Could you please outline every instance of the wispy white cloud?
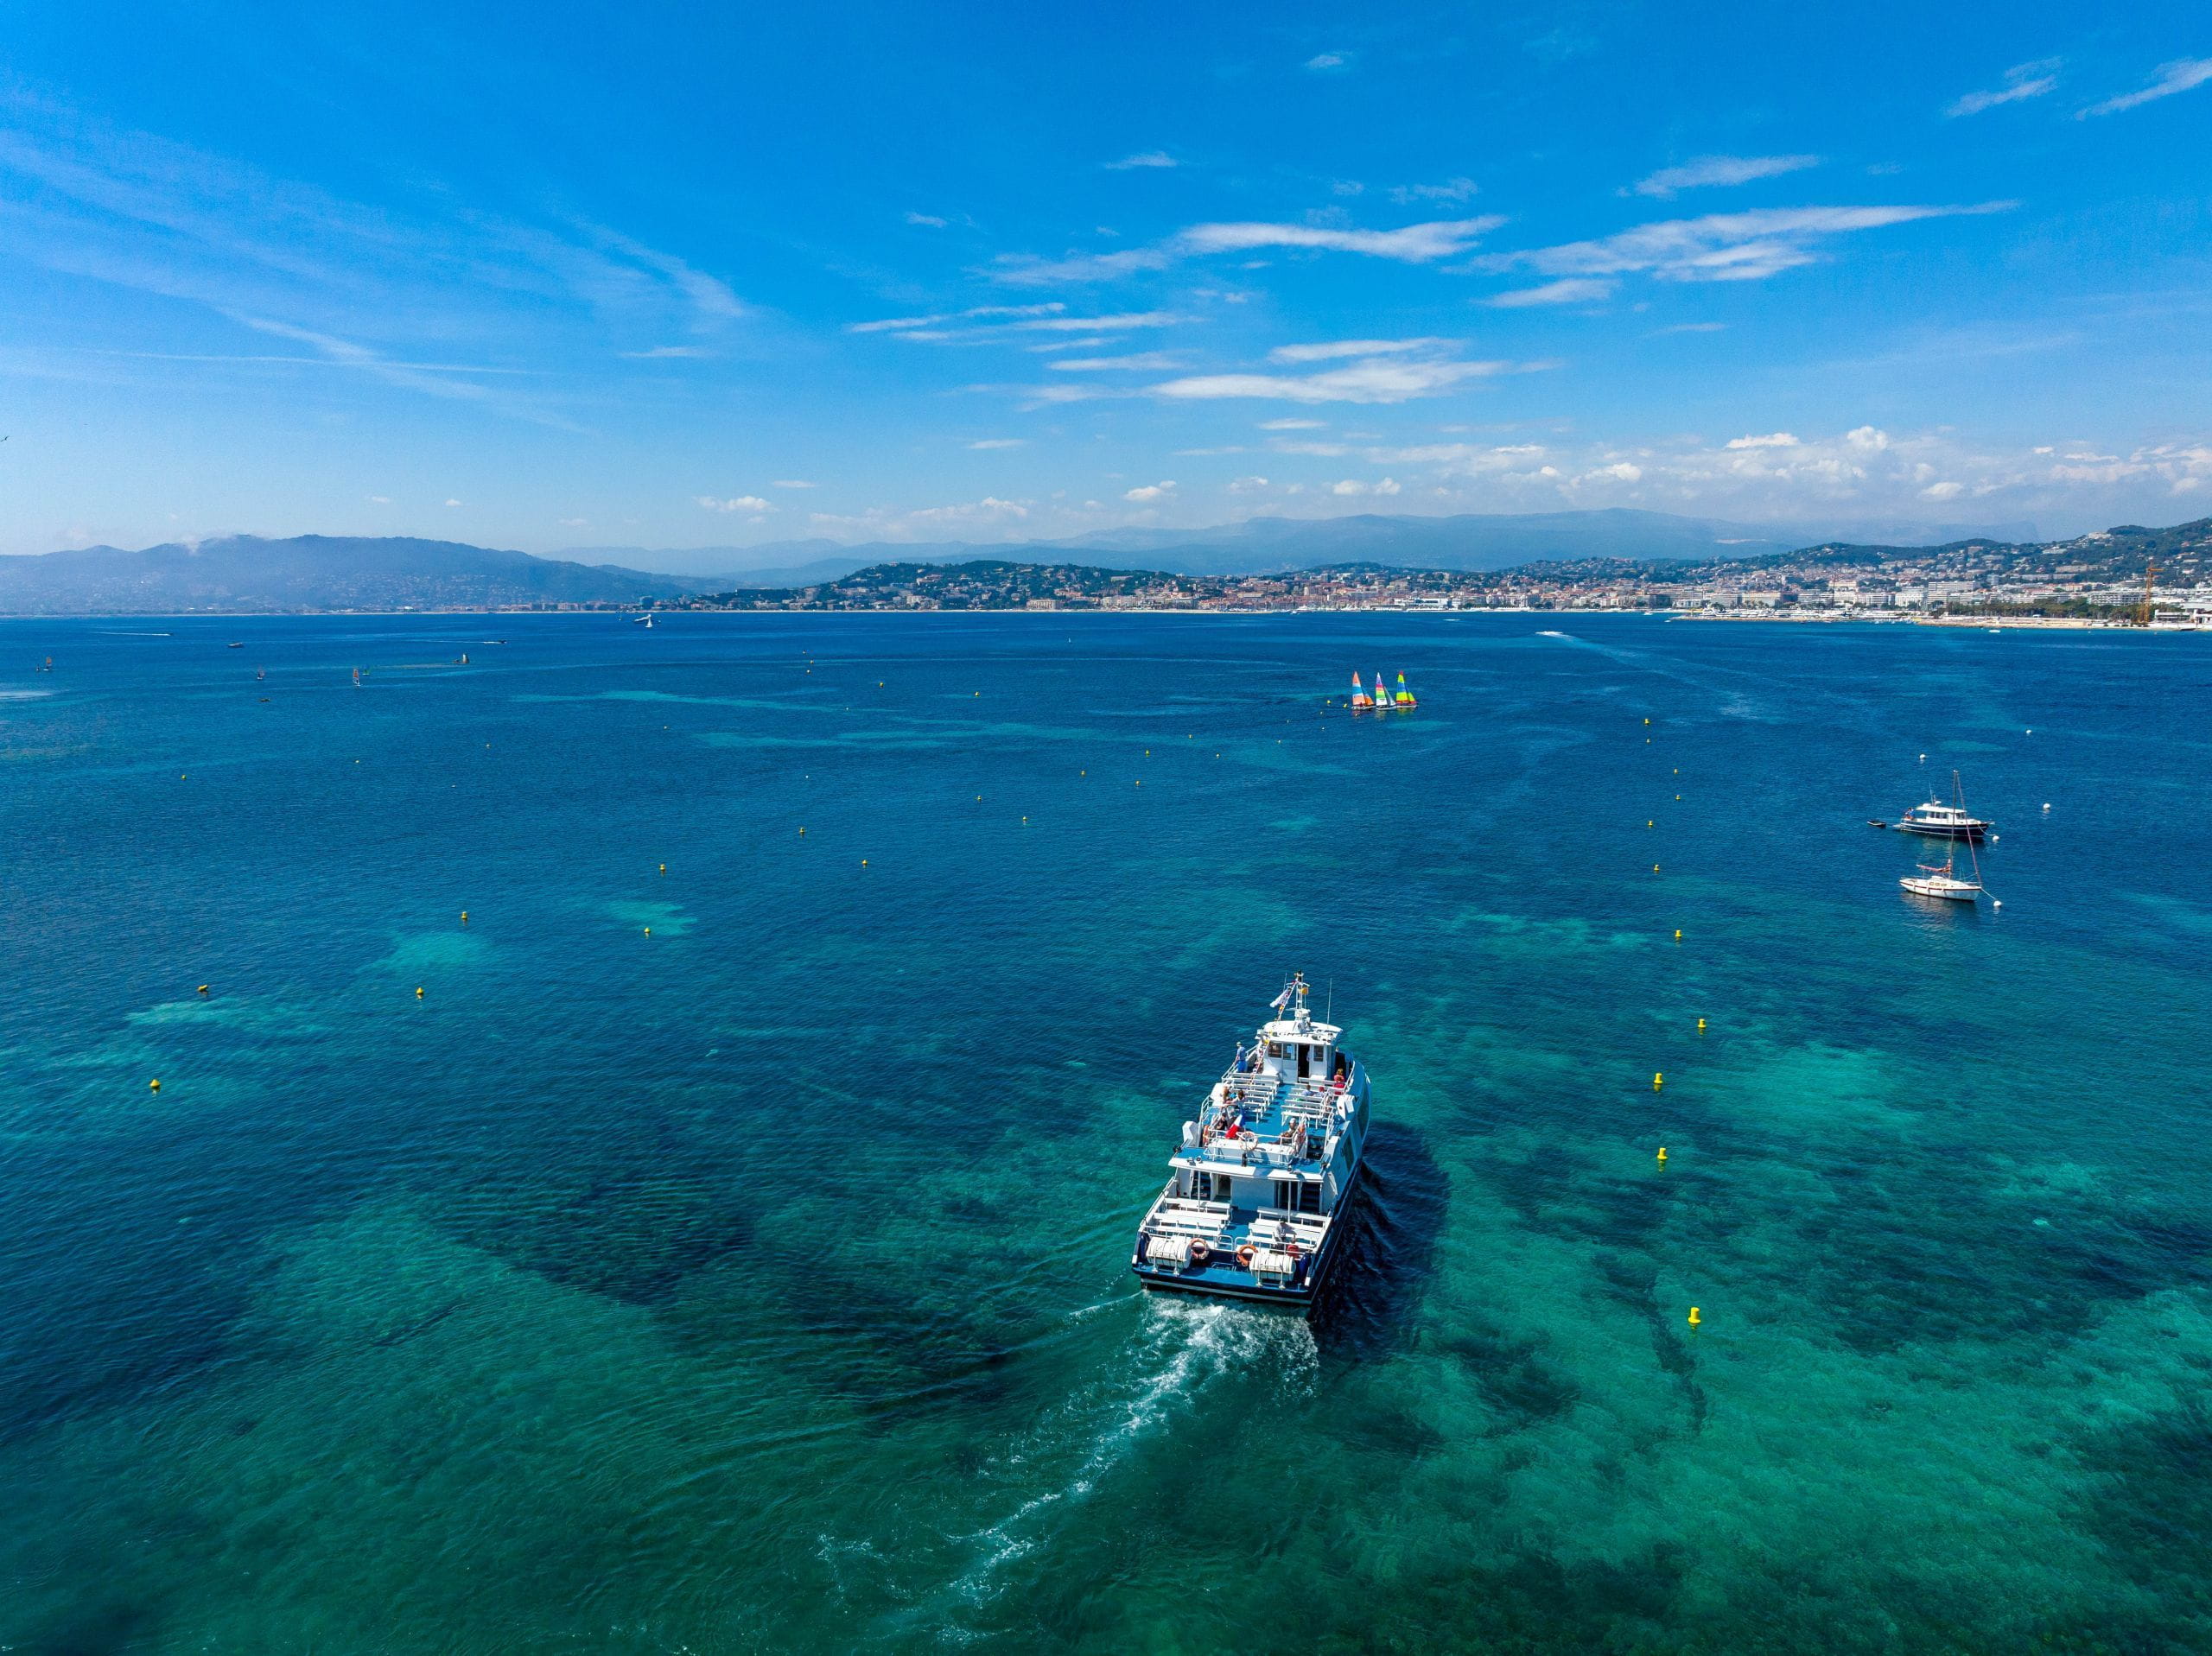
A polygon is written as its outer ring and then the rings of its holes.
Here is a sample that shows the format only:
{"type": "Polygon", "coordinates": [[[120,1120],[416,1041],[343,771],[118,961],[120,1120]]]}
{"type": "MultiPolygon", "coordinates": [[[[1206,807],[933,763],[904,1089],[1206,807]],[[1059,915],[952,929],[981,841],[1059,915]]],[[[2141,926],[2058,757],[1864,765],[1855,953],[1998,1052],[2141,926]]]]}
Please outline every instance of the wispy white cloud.
{"type": "Polygon", "coordinates": [[[1265,476],[1249,475],[1233,479],[1226,487],[1226,492],[1234,495],[1251,494],[1264,492],[1269,485],[1268,479],[1265,476]]]}
{"type": "Polygon", "coordinates": [[[1183,359],[1170,352],[1147,352],[1117,357],[1058,358],[1046,365],[1051,370],[1076,372],[1173,370],[1183,365],[1183,359]]]}
{"type": "Polygon", "coordinates": [[[648,360],[664,359],[702,358],[715,354],[707,348],[695,346],[658,346],[647,349],[619,352],[625,358],[648,360]]]}
{"type": "Polygon", "coordinates": [[[1454,177],[1441,183],[1396,186],[1389,188],[1388,194],[1394,202],[1404,205],[1424,201],[1464,202],[1478,194],[1478,187],[1473,180],[1464,177],[1454,177]]]}
{"type": "Polygon", "coordinates": [[[703,495],[696,497],[697,504],[703,508],[718,512],[734,512],[766,513],[775,510],[773,504],[760,497],[753,495],[723,498],[703,495]]]}
{"type": "Polygon", "coordinates": [[[977,307],[961,311],[875,320],[846,325],[846,332],[861,334],[885,332],[902,333],[938,326],[948,322],[979,319],[1033,318],[1054,314],[1066,309],[1064,303],[1048,302],[1033,305],[977,307]]]}
{"type": "Polygon", "coordinates": [[[1515,365],[1501,361],[1464,361],[1439,357],[1382,356],[1357,360],[1311,376],[1236,373],[1188,377],[1150,387],[1152,395],[1174,400],[1268,398],[1302,403],[1392,403],[1440,394],[1466,381],[1510,371],[1515,365]]]}
{"type": "Polygon", "coordinates": [[[0,233],[19,256],[56,273],[174,300],[310,346],[322,359],[429,396],[473,398],[503,413],[561,424],[524,390],[463,389],[446,374],[391,365],[430,340],[446,351],[464,339],[489,354],[559,345],[605,352],[626,341],[711,337],[751,314],[728,283],[683,258],[610,227],[553,213],[535,223],[488,213],[448,193],[425,190],[376,207],[146,133],[112,127],[17,90],[8,94],[0,141],[0,233]]]}
{"type": "Polygon", "coordinates": [[[1319,54],[1305,61],[1303,67],[1309,71],[1319,73],[1339,69],[1347,66],[1349,60],[1347,54],[1337,52],[1326,52],[1319,54]]]}
{"type": "Polygon", "coordinates": [[[1789,432],[1777,432],[1766,435],[1747,435],[1729,440],[1725,447],[1731,450],[1794,447],[1799,446],[1798,439],[1789,432]]]}
{"type": "Polygon", "coordinates": [[[1119,160],[1104,163],[1104,170],[1122,171],[1154,168],[1166,169],[1177,168],[1181,164],[1175,157],[1163,150],[1155,149],[1130,155],[1119,160]]]}
{"type": "Polygon", "coordinates": [[[773,482],[772,486],[785,490],[810,490],[818,486],[817,483],[810,480],[799,479],[780,479],[773,482]]]}
{"type": "Polygon", "coordinates": [[[1308,418],[1284,417],[1259,422],[1257,428],[1265,431],[1278,431],[1324,428],[1327,422],[1308,418]]]}
{"type": "Polygon", "coordinates": [[[1342,251],[1413,263],[1428,263],[1461,254],[1506,220],[1497,215],[1422,223],[1383,231],[1262,221],[1206,223],[1190,226],[1154,246],[1098,254],[1077,252],[1054,260],[1031,255],[1002,254],[988,273],[996,280],[1011,284],[1033,286],[1106,281],[1165,269],[1182,258],[1277,248],[1318,251],[1342,251]]]}
{"type": "Polygon", "coordinates": [[[1191,253],[1243,251],[1271,247],[1345,251],[1409,263],[1423,263],[1459,255],[1485,233],[1505,222],[1502,216],[1487,215],[1463,219],[1421,223],[1388,231],[1369,231],[1266,222],[1218,223],[1194,225],[1179,233],[1174,244],[1191,253]]]}
{"type": "Polygon", "coordinates": [[[2109,98],[2077,112],[2076,119],[2121,112],[2196,87],[2212,79],[2212,58],[2177,60],[2160,66],[2155,81],[2137,92],[2109,98]]]}
{"type": "Polygon", "coordinates": [[[1586,277],[1566,277],[1533,288],[1498,294],[1483,301],[1491,307],[1512,308],[1597,301],[1610,297],[1617,284],[1610,279],[1586,277]]]}
{"type": "Polygon", "coordinates": [[[905,215],[905,221],[911,225],[935,228],[946,228],[949,221],[944,218],[909,210],[905,215]]]}
{"type": "Polygon", "coordinates": [[[1280,364],[1298,364],[1354,358],[1375,357],[1417,352],[1431,352],[1457,345],[1457,341],[1443,338],[1423,337],[1402,339],[1362,339],[1288,345],[1274,348],[1268,354],[1270,361],[1280,364]]]}
{"type": "Polygon", "coordinates": [[[1821,158],[1811,154],[1746,157],[1726,155],[1705,156],[1655,172],[1631,187],[1635,194],[1669,200],[1681,190],[1714,187],[1734,186],[1817,167],[1821,158]]]}
{"type": "Polygon", "coordinates": [[[1387,476],[1373,483],[1360,479],[1343,479],[1330,485],[1330,493],[1339,498],[1365,496],[1394,496],[1401,492],[1401,485],[1393,478],[1387,476]]]}
{"type": "Polygon", "coordinates": [[[1824,206],[1759,210],[1649,224],[1595,240],[1482,257],[1479,263],[1489,270],[1530,269],[1545,275],[1591,277],[1646,272],[1662,279],[1682,282],[1759,280],[1815,261],[1815,243],[1829,237],[1929,219],[2008,211],[2017,203],[1999,201],[1970,206],[1824,206]]]}
{"type": "Polygon", "coordinates": [[[2056,58],[2014,66],[2005,73],[2001,88],[1970,92],[1956,99],[1945,111],[1948,117],[1955,118],[1976,114],[1997,106],[2044,96],[2055,90],[2058,84],[2056,72],[2062,61],[2056,58]]]}
{"type": "Polygon", "coordinates": [[[1177,487],[1174,480],[1165,480],[1157,484],[1134,487],[1126,492],[1123,498],[1131,502],[1141,504],[1149,504],[1163,499],[1177,487]]]}
{"type": "Polygon", "coordinates": [[[989,438],[972,441],[964,445],[970,451],[995,451],[1013,449],[1026,446],[1027,440],[1017,438],[989,438]]]}

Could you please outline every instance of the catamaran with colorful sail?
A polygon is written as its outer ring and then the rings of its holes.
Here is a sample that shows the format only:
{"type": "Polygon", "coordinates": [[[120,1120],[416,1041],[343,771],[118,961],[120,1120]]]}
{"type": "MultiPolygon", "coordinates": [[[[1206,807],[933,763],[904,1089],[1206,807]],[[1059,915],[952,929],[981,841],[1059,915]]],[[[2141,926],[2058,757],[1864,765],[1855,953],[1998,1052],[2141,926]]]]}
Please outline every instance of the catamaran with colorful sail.
{"type": "Polygon", "coordinates": [[[1310,1018],[1309,987],[1299,973],[1270,1005],[1273,1018],[1261,1025],[1250,1050],[1239,1046],[1236,1060],[1182,1130],[1180,1145],[1170,1157],[1171,1176],[1141,1221],[1132,1259],[1132,1269],[1147,1288],[1308,1307],[1344,1248],[1347,1209],[1362,1171],[1370,1094],[1365,1069],[1340,1045],[1341,1027],[1310,1018]]]}
{"type": "Polygon", "coordinates": [[[1410,709],[1417,706],[1417,701],[1408,688],[1404,674],[1401,671],[1396,676],[1397,688],[1395,693],[1394,701],[1396,707],[1410,709]]]}
{"type": "MultiPolygon", "coordinates": [[[[1360,676],[1356,670],[1352,676],[1354,689],[1351,705],[1354,710],[1364,710],[1375,707],[1375,701],[1365,688],[1360,676]]],[[[1381,688],[1379,679],[1377,688],[1381,688]]]]}

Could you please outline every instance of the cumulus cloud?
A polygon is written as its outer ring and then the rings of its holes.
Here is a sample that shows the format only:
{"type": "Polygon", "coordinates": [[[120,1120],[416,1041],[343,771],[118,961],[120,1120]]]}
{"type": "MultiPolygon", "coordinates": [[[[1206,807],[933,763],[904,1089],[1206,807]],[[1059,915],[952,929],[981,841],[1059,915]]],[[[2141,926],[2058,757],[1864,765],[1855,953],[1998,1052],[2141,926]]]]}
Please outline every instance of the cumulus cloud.
{"type": "Polygon", "coordinates": [[[2015,66],[2005,72],[1999,89],[1972,92],[1956,99],[1944,112],[1951,119],[1973,115],[2000,105],[2043,96],[2056,89],[2058,83],[2055,71],[2060,67],[2060,60],[2051,59],[2015,66]]]}
{"type": "Polygon", "coordinates": [[[1154,503],[1165,498],[1176,488],[1176,483],[1172,480],[1164,480],[1157,484],[1135,487],[1126,492],[1123,498],[1130,502],[1143,504],[1154,503]]]}
{"type": "Polygon", "coordinates": [[[1506,292],[1488,299],[1484,303],[1496,308],[1521,308],[1604,301],[1613,292],[1617,284],[1610,279],[1586,277],[1567,277],[1533,288],[1506,292]]]}
{"type": "Polygon", "coordinates": [[[1173,168],[1181,165],[1176,158],[1164,151],[1158,149],[1130,155],[1119,160],[1104,163],[1104,169],[1118,171],[1157,168],[1173,168]]]}
{"type": "Polygon", "coordinates": [[[1531,269],[1543,275],[1591,277],[1646,272],[1664,280],[1684,282],[1758,280],[1815,261],[1814,244],[1824,238],[1930,219],[2010,211],[2017,203],[2001,201],[1970,206],[1827,206],[1767,209],[1648,224],[1602,238],[1485,257],[1479,262],[1489,270],[1531,269]]]}
{"type": "Polygon", "coordinates": [[[1227,492],[1233,494],[1247,494],[1262,492],[1268,487],[1268,479],[1262,476],[1252,475],[1234,479],[1227,486],[1227,492]]]}
{"type": "Polygon", "coordinates": [[[718,498],[709,495],[696,498],[698,504],[708,510],[722,512],[746,512],[763,513],[775,510],[772,504],[761,497],[748,495],[728,498],[718,498]]]}
{"type": "Polygon", "coordinates": [[[1401,485],[1394,479],[1387,476],[1372,484],[1358,479],[1344,479],[1330,485],[1330,493],[1338,497],[1354,497],[1365,495],[1394,496],[1401,492],[1401,485]]]}
{"type": "Polygon", "coordinates": [[[2193,88],[2212,79],[2212,58],[2178,60],[2159,66],[2157,79],[2149,86],[2137,92],[2110,98],[2078,111],[2076,119],[2121,112],[2193,88]]]}
{"type": "Polygon", "coordinates": [[[463,503],[457,498],[449,498],[443,503],[446,507],[454,508],[461,506],[463,503]]]}
{"type": "Polygon", "coordinates": [[[1655,172],[1631,187],[1636,194],[1666,200],[1686,189],[1738,185],[1817,167],[1821,158],[1808,154],[1752,157],[1719,155],[1700,157],[1683,164],[1655,172]]]}
{"type": "Polygon", "coordinates": [[[1764,435],[1748,435],[1730,440],[1726,446],[1728,449],[1738,450],[1756,448],[1788,447],[1798,446],[1798,439],[1786,431],[1764,435]]]}

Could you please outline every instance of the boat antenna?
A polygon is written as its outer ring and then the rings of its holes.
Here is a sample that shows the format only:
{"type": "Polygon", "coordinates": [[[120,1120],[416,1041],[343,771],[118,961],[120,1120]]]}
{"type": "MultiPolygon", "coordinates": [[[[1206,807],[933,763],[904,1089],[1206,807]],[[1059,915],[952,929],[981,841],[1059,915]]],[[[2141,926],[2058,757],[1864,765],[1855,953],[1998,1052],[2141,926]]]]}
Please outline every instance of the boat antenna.
{"type": "Polygon", "coordinates": [[[1332,1023],[1333,975],[1327,980],[1326,995],[1326,1002],[1325,1011],[1325,1022],[1332,1023]]]}

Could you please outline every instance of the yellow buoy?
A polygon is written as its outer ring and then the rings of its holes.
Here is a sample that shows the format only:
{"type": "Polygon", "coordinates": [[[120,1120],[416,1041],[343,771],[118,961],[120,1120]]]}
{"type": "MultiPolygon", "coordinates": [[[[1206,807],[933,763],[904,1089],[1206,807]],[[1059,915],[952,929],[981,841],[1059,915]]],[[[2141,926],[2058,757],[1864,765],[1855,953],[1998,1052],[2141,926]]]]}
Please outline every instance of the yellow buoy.
{"type": "Polygon", "coordinates": [[[1701,1318],[1699,1308],[1694,1305],[1688,1309],[1688,1323],[1692,1327],[1696,1327],[1701,1324],[1701,1318]]]}
{"type": "Polygon", "coordinates": [[[424,995],[424,989],[419,986],[415,990],[415,996],[419,999],[423,999],[424,995]]]}
{"type": "Polygon", "coordinates": [[[864,867],[868,866],[868,860],[863,859],[861,861],[861,866],[864,867]]]}
{"type": "Polygon", "coordinates": [[[462,910],[460,914],[461,923],[466,926],[468,922],[469,916],[467,910],[462,910]]]}
{"type": "Polygon", "coordinates": [[[976,796],[976,803],[981,803],[983,796],[979,795],[976,796]]]}
{"type": "Polygon", "coordinates": [[[1653,828],[1656,824],[1656,819],[1647,819],[1647,828],[1653,828]]]}
{"type": "Polygon", "coordinates": [[[157,1077],[149,1081],[149,1089],[156,1093],[161,1089],[162,1082],[157,1077]]]}
{"type": "Polygon", "coordinates": [[[1701,1017],[1697,1020],[1697,1027],[1700,1031],[1705,1031],[1707,1027],[1707,1020],[1701,1017]]]}
{"type": "Polygon", "coordinates": [[[1655,1072],[1652,1081],[1652,1085],[1655,1091],[1662,1089],[1663,1082],[1663,1074],[1660,1072],[1655,1072]]]}
{"type": "Polygon", "coordinates": [[[1681,929],[1675,929],[1674,936],[1675,941],[1680,941],[1682,936],[1682,932],[1681,929]]]}
{"type": "Polygon", "coordinates": [[[1668,1153],[1665,1146],[1662,1146],[1657,1149],[1656,1158],[1657,1162],[1663,1164],[1668,1158],[1668,1153]]]}
{"type": "Polygon", "coordinates": [[[1643,721],[1644,725],[1648,726],[1652,722],[1647,715],[1643,721]]]}
{"type": "Polygon", "coordinates": [[[664,876],[666,872],[666,866],[664,862],[658,865],[658,871],[661,875],[664,876]]]}
{"type": "Polygon", "coordinates": [[[807,830],[803,825],[798,829],[798,833],[801,836],[804,835],[807,830]]]}
{"type": "Polygon", "coordinates": [[[207,996],[209,993],[209,985],[204,983],[197,987],[197,993],[201,996],[207,996]]]}
{"type": "Polygon", "coordinates": [[[1660,872],[1660,865],[1656,863],[1653,866],[1653,870],[1655,873],[1660,872]]]}
{"type": "Polygon", "coordinates": [[[652,929],[648,926],[643,929],[644,936],[650,937],[652,934],[652,929]]]}

